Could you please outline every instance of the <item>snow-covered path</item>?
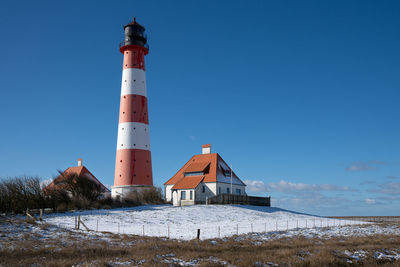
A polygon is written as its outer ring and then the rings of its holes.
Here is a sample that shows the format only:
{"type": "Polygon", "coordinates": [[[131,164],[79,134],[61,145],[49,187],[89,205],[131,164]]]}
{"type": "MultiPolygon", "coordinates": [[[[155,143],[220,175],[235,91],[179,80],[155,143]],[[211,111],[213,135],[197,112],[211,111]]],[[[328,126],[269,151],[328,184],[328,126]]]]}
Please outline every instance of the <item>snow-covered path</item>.
{"type": "Polygon", "coordinates": [[[215,238],[255,232],[264,232],[303,228],[312,228],[356,224],[368,224],[364,222],[358,222],[346,220],[331,219],[303,214],[272,207],[261,207],[241,205],[200,205],[181,207],[173,207],[169,205],[150,205],[123,209],[71,212],[60,214],[54,214],[46,216],[46,222],[68,228],[73,228],[75,217],[79,215],[86,226],[92,230],[129,234],[165,237],[188,240],[195,238],[197,233],[197,229],[201,229],[201,239],[215,238]]]}

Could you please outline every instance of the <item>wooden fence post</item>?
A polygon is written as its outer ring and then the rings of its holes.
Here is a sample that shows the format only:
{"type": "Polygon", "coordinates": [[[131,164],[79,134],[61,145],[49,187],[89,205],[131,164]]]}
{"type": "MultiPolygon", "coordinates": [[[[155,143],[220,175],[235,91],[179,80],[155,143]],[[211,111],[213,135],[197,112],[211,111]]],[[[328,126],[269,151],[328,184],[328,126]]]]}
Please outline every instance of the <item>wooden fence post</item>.
{"type": "Polygon", "coordinates": [[[82,225],[83,227],[84,225],[84,227],[87,231],[91,231],[90,230],[83,222],[83,220],[82,222],[79,215],[79,219],[78,226],[80,222],[82,225]]]}
{"type": "Polygon", "coordinates": [[[200,237],[200,229],[197,229],[197,238],[199,241],[200,237]]]}
{"type": "Polygon", "coordinates": [[[43,209],[40,209],[40,215],[39,220],[42,221],[43,221],[43,209]]]}

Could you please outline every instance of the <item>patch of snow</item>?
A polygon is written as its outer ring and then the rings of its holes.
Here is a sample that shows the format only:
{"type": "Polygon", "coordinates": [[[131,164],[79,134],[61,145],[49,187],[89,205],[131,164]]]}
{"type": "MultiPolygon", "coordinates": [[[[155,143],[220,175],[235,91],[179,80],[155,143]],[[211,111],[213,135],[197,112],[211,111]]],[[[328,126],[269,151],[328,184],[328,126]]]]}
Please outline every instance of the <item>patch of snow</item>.
{"type": "Polygon", "coordinates": [[[180,207],[174,207],[170,205],[150,205],[137,207],[108,210],[100,210],[69,212],[61,214],[46,215],[46,222],[66,228],[73,229],[75,216],[79,216],[86,226],[95,231],[139,235],[165,237],[186,240],[194,239],[197,235],[197,229],[201,230],[200,239],[220,238],[251,233],[274,232],[293,230],[301,231],[313,229],[319,232],[326,227],[357,224],[369,224],[365,222],[334,219],[308,215],[271,207],[240,205],[199,205],[180,207]]]}
{"type": "Polygon", "coordinates": [[[334,237],[342,237],[359,236],[359,237],[375,235],[375,234],[390,235],[400,235],[400,228],[396,226],[388,226],[370,225],[356,226],[353,225],[349,226],[340,226],[325,228],[318,228],[296,229],[285,231],[276,231],[261,233],[253,233],[237,237],[237,240],[250,238],[257,240],[271,240],[283,238],[292,238],[298,236],[302,236],[308,238],[319,238],[328,239],[334,237]]]}
{"type": "Polygon", "coordinates": [[[345,250],[344,253],[346,256],[354,260],[359,261],[360,261],[367,257],[368,252],[363,250],[359,250],[352,252],[345,250]]]}
{"type": "Polygon", "coordinates": [[[166,263],[173,266],[177,265],[180,266],[196,266],[199,262],[201,260],[197,259],[194,259],[189,261],[185,261],[181,259],[177,258],[173,258],[175,257],[175,254],[171,253],[171,254],[162,255],[158,255],[157,258],[159,260],[164,263],[166,263]]]}
{"type": "Polygon", "coordinates": [[[383,251],[376,251],[373,256],[375,260],[380,261],[396,261],[400,259],[400,253],[399,253],[395,251],[391,251],[385,250],[383,251]]]}

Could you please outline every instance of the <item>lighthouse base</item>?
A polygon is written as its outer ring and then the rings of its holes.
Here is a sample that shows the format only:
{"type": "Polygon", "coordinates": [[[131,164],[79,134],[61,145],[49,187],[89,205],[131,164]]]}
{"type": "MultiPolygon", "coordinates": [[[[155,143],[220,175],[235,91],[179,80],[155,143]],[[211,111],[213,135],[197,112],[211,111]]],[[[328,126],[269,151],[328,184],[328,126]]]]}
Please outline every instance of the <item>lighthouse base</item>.
{"type": "Polygon", "coordinates": [[[153,188],[153,186],[143,185],[124,185],[120,186],[112,186],[111,189],[111,197],[114,199],[118,199],[123,200],[132,192],[140,192],[153,188]]]}

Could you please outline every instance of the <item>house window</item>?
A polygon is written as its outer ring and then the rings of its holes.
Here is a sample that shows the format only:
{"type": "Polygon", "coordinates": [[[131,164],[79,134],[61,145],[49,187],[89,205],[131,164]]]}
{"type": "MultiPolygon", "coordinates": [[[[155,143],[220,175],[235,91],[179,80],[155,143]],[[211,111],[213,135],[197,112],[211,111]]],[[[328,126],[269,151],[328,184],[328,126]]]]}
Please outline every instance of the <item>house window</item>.
{"type": "Polygon", "coordinates": [[[241,195],[241,189],[236,189],[236,193],[237,195],[241,195]]]}
{"type": "Polygon", "coordinates": [[[230,188],[228,187],[226,191],[227,191],[227,194],[230,194],[230,188]]]}
{"type": "Polygon", "coordinates": [[[221,187],[219,187],[218,190],[218,194],[221,194],[221,187]]]}
{"type": "Polygon", "coordinates": [[[194,199],[193,198],[193,191],[191,189],[190,194],[190,200],[194,199]]]}
{"type": "Polygon", "coordinates": [[[203,172],[201,171],[199,172],[185,172],[184,174],[185,178],[187,176],[196,176],[203,175],[203,172]]]}
{"type": "Polygon", "coordinates": [[[205,186],[203,184],[202,189],[202,193],[205,193],[205,186]]]}
{"type": "Polygon", "coordinates": [[[181,200],[186,200],[186,191],[181,191],[181,200]]]}

